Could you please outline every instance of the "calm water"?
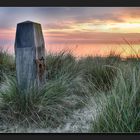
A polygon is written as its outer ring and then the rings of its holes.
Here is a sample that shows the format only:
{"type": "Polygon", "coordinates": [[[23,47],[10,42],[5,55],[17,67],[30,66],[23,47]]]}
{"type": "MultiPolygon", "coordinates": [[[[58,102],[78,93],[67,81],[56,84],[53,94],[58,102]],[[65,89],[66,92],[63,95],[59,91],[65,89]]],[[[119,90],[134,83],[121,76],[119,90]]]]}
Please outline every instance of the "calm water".
{"type": "MultiPolygon", "coordinates": [[[[117,53],[121,53],[121,56],[124,57],[131,55],[133,55],[137,53],[140,54],[140,44],[134,44],[130,46],[126,44],[118,44],[120,45],[112,44],[56,44],[54,45],[46,44],[46,52],[49,53],[58,53],[62,51],[70,51],[74,56],[79,57],[84,57],[89,55],[94,56],[105,56],[109,54],[111,50],[112,51],[115,51],[117,53]]],[[[13,54],[14,54],[14,47],[8,46],[5,45],[3,48],[5,51],[6,49],[8,53],[13,54]]],[[[1,49],[2,47],[0,47],[1,49]]]]}

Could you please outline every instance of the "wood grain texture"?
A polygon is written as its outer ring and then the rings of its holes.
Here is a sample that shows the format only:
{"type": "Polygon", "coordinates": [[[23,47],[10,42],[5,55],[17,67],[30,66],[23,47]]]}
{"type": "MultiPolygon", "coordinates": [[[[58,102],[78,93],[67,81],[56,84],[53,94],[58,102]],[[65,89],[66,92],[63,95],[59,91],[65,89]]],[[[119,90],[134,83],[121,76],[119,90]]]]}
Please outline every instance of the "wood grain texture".
{"type": "Polygon", "coordinates": [[[16,66],[16,73],[18,86],[20,90],[25,91],[29,89],[33,84],[35,84],[39,87],[40,87],[46,82],[45,71],[43,71],[42,78],[38,78],[40,77],[37,64],[34,60],[38,60],[43,57],[45,60],[45,45],[43,36],[42,29],[40,24],[28,21],[26,22],[24,22],[17,24],[17,29],[16,33],[15,46],[16,66]]]}

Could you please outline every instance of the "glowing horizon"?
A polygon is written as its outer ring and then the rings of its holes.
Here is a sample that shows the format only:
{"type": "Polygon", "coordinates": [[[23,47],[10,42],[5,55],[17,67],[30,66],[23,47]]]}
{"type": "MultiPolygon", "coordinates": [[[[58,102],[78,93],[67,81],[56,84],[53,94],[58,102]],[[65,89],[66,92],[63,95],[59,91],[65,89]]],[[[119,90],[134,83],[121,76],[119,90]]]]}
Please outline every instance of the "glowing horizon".
{"type": "MultiPolygon", "coordinates": [[[[79,7],[26,7],[28,8],[23,7],[17,8],[19,7],[0,7],[0,21],[1,19],[0,28],[0,46],[14,46],[16,27],[17,23],[22,22],[28,20],[41,23],[45,40],[46,46],[50,46],[54,47],[55,46],[68,46],[72,44],[74,46],[78,45],[82,45],[87,46],[87,50],[84,49],[79,51],[90,53],[89,45],[91,47],[96,45],[97,48],[92,50],[96,50],[94,54],[98,53],[100,48],[98,44],[103,44],[108,46],[108,44],[127,44],[126,40],[131,44],[137,45],[136,50],[139,51],[140,37],[140,8],[138,7],[79,7]]],[[[102,47],[101,55],[106,55],[106,49],[112,49],[109,47],[102,47]]],[[[51,50],[51,47],[47,48],[51,50]]],[[[76,53],[76,48],[75,51],[76,53]]]]}

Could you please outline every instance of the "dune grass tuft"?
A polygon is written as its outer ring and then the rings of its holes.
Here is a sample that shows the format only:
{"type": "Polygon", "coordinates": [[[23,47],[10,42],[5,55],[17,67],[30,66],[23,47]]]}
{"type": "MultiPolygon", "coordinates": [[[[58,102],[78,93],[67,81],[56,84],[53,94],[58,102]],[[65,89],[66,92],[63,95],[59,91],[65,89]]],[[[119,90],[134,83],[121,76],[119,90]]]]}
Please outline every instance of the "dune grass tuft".
{"type": "Polygon", "coordinates": [[[99,106],[102,105],[102,102],[105,102],[106,105],[102,108],[102,112],[100,116],[93,122],[92,131],[90,132],[114,132],[112,133],[119,132],[139,132],[140,130],[140,124],[139,126],[140,120],[140,101],[139,103],[140,97],[140,84],[139,86],[140,78],[140,70],[138,70],[134,67],[127,66],[127,69],[125,69],[119,70],[117,77],[115,80],[113,87],[109,94],[106,96],[105,97],[104,93],[100,93],[104,96],[102,99],[98,104],[99,106]]]}
{"type": "MultiPolygon", "coordinates": [[[[36,89],[36,86],[33,87],[26,93],[19,91],[16,83],[15,66],[14,58],[1,50],[0,55],[0,119],[1,125],[5,125],[8,127],[7,132],[11,126],[17,124],[20,128],[20,126],[24,126],[26,128],[30,128],[34,127],[39,128],[44,128],[51,127],[52,129],[61,126],[65,123],[64,120],[78,110],[84,108],[88,103],[90,99],[94,98],[97,103],[97,108],[96,112],[100,112],[96,118],[92,123],[91,132],[139,132],[140,128],[138,124],[140,123],[140,102],[139,104],[140,96],[140,85],[139,87],[140,79],[140,62],[138,58],[127,58],[124,60],[121,59],[120,54],[116,54],[112,51],[109,56],[105,57],[93,57],[89,56],[84,58],[77,59],[70,53],[61,52],[57,54],[48,54],[46,57],[46,72],[47,70],[46,79],[46,83],[41,89],[36,89]]],[[[1,127],[0,126],[0,131],[3,131],[1,127]]]]}

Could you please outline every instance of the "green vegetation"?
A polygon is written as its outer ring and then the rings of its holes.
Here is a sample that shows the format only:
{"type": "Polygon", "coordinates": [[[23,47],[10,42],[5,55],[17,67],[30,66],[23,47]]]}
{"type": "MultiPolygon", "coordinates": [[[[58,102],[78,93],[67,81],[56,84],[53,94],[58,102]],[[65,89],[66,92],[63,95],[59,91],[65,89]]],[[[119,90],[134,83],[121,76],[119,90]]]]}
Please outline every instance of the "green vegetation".
{"type": "Polygon", "coordinates": [[[95,120],[92,121],[91,126],[90,132],[139,132],[140,130],[140,70],[140,58],[129,58],[122,60],[120,56],[112,52],[110,54],[108,57],[88,57],[77,59],[69,53],[63,52],[56,54],[48,54],[46,58],[46,68],[47,72],[46,77],[47,81],[45,86],[38,90],[34,87],[30,89],[29,93],[23,94],[17,90],[17,86],[15,72],[15,67],[14,58],[2,50],[0,53],[0,123],[0,132],[9,132],[11,131],[10,127],[16,125],[21,126],[25,128],[45,128],[50,127],[53,129],[63,125],[65,123],[64,121],[68,116],[72,115],[73,111],[84,108],[84,107],[88,106],[89,99],[94,99],[97,104],[97,112],[99,113],[95,120]]]}
{"type": "Polygon", "coordinates": [[[102,108],[102,112],[100,116],[93,122],[92,131],[95,132],[139,132],[140,130],[140,84],[139,86],[140,78],[140,69],[135,68],[137,67],[131,67],[130,65],[126,65],[128,66],[122,68],[122,70],[120,69],[118,69],[118,75],[114,82],[113,88],[112,88],[107,97],[102,91],[101,96],[103,96],[99,102],[98,101],[98,105],[102,105],[102,102],[106,103],[106,106],[102,108]]]}
{"type": "Polygon", "coordinates": [[[0,49],[0,82],[3,81],[4,74],[13,75],[15,75],[15,68],[14,57],[6,53],[6,51],[0,49]]]}

